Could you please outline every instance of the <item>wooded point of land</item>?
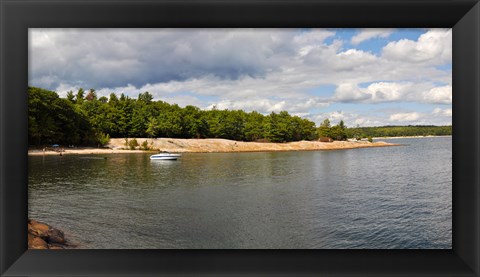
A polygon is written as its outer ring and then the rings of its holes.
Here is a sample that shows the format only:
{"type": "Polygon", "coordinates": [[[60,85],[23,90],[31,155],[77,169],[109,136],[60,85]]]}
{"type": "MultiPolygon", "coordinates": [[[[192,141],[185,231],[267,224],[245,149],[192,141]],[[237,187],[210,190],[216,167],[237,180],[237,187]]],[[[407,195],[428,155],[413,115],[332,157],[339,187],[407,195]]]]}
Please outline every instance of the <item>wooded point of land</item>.
{"type": "Polygon", "coordinates": [[[98,97],[94,89],[87,92],[80,88],[74,95],[73,91],[68,92],[66,98],[61,98],[56,92],[34,87],[28,87],[28,132],[30,145],[46,145],[55,143],[63,145],[106,145],[110,138],[160,137],[175,138],[220,138],[241,141],[285,142],[305,140],[316,140],[322,137],[329,137],[335,140],[344,140],[348,138],[362,138],[380,136],[451,135],[452,126],[396,126],[347,128],[343,121],[332,127],[328,118],[318,127],[311,120],[291,115],[286,111],[264,115],[256,111],[248,112],[241,110],[220,110],[216,109],[206,110],[190,105],[183,108],[175,104],[170,104],[163,101],[154,101],[150,92],[140,93],[137,100],[121,94],[111,93],[109,97],[98,97]]]}

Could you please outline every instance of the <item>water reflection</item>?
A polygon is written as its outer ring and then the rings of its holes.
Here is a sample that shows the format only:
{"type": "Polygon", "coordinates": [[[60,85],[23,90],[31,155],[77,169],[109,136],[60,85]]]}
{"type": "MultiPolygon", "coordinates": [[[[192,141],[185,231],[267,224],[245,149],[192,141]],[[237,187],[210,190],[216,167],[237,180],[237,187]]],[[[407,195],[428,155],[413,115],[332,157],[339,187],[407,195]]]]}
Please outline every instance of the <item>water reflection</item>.
{"type": "Polygon", "coordinates": [[[176,161],[149,160],[150,154],[109,154],[106,159],[100,156],[49,156],[29,157],[29,210],[30,216],[64,229],[87,248],[139,249],[152,248],[317,248],[451,248],[451,138],[401,140],[410,146],[400,147],[327,151],[251,153],[219,153],[185,154],[176,161]]]}

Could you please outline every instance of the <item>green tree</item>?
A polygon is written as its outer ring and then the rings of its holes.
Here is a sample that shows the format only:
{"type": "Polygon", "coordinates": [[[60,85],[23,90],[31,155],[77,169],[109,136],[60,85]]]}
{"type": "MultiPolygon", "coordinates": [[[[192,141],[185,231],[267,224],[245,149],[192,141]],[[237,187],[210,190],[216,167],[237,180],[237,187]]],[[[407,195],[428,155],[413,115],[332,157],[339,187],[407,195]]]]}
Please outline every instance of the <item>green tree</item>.
{"type": "Polygon", "coordinates": [[[161,101],[154,101],[150,92],[140,93],[138,99],[133,99],[122,93],[118,98],[114,92],[108,97],[97,98],[95,89],[91,89],[85,98],[83,89],[79,89],[75,96],[70,91],[65,98],[61,98],[54,92],[31,87],[27,90],[29,94],[29,141],[33,144],[65,143],[89,145],[101,144],[106,135],[114,138],[125,137],[135,137],[154,136],[188,138],[207,138],[211,137],[252,141],[263,139],[280,142],[317,139],[315,123],[297,116],[291,116],[288,112],[272,113],[266,116],[254,111],[249,113],[239,110],[219,110],[215,107],[211,110],[204,111],[194,106],[188,106],[184,108],[161,101]]]}
{"type": "Polygon", "coordinates": [[[222,130],[223,138],[234,140],[243,140],[245,136],[243,136],[245,124],[245,113],[240,110],[235,111],[224,111],[222,118],[222,130]]]}
{"type": "Polygon", "coordinates": [[[108,104],[115,107],[116,106],[118,105],[119,100],[115,93],[112,92],[109,97],[109,99],[108,104]]]}
{"type": "Polygon", "coordinates": [[[80,88],[77,93],[76,96],[76,103],[78,104],[82,104],[84,100],[84,92],[83,88],[80,88]]]}
{"type": "Polygon", "coordinates": [[[182,133],[182,125],[180,109],[176,106],[172,106],[172,109],[167,112],[160,114],[158,118],[159,125],[159,129],[162,136],[174,138],[172,137],[179,137],[182,133]]]}
{"type": "Polygon", "coordinates": [[[80,110],[76,109],[74,105],[68,100],[63,98],[59,98],[55,92],[33,87],[28,87],[28,113],[29,125],[28,130],[30,144],[41,145],[56,143],[63,144],[76,144],[88,142],[92,134],[92,129],[84,115],[80,110]]]}
{"type": "Polygon", "coordinates": [[[208,124],[206,118],[202,112],[199,108],[194,106],[188,105],[182,111],[181,119],[182,117],[182,137],[187,138],[199,138],[206,137],[208,132],[208,124]]]}
{"type": "Polygon", "coordinates": [[[150,103],[153,99],[153,95],[151,95],[147,90],[146,92],[142,93],[139,94],[138,99],[140,101],[142,101],[146,103],[150,103]]]}
{"type": "Polygon", "coordinates": [[[294,140],[318,140],[318,136],[316,128],[315,123],[309,120],[305,119],[301,119],[297,116],[298,125],[300,136],[296,139],[294,140]]]}
{"type": "Polygon", "coordinates": [[[244,136],[247,141],[254,141],[265,138],[265,134],[264,125],[265,116],[255,111],[254,111],[246,115],[244,131],[245,135],[244,136]]]}
{"type": "Polygon", "coordinates": [[[67,92],[67,101],[68,99],[71,103],[75,103],[75,95],[73,94],[73,90],[72,92],[71,90],[67,92]]]}
{"type": "Polygon", "coordinates": [[[294,126],[290,121],[290,116],[287,111],[282,111],[278,114],[274,112],[269,114],[266,118],[265,124],[266,138],[273,142],[285,142],[293,140],[294,126]]]}
{"type": "Polygon", "coordinates": [[[330,129],[330,134],[332,139],[342,141],[347,139],[346,127],[343,121],[344,120],[341,120],[338,125],[334,126],[330,129]]]}
{"type": "Polygon", "coordinates": [[[97,133],[97,139],[98,143],[100,146],[104,146],[108,144],[110,140],[110,138],[109,134],[106,134],[102,132],[98,132],[100,133],[97,133]]]}
{"type": "Polygon", "coordinates": [[[319,137],[325,137],[332,138],[331,125],[330,120],[327,118],[321,123],[319,128],[318,129],[318,133],[319,137]]]}
{"type": "Polygon", "coordinates": [[[160,125],[158,120],[154,116],[150,117],[147,124],[147,128],[146,132],[149,136],[150,137],[156,137],[160,129],[160,125]]]}

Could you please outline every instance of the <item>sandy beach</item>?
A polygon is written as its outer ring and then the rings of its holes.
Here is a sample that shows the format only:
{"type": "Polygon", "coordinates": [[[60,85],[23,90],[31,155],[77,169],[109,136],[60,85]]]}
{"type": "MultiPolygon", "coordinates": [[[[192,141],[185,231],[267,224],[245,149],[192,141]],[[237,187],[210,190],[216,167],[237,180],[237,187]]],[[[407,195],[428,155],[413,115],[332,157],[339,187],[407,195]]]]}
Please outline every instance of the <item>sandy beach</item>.
{"type": "MultiPolygon", "coordinates": [[[[161,138],[154,139],[146,138],[137,138],[138,143],[140,144],[146,141],[153,150],[148,151],[140,150],[126,150],[125,141],[123,138],[115,138],[110,140],[109,144],[104,148],[65,148],[61,155],[67,155],[74,154],[78,155],[97,154],[142,153],[164,151],[180,153],[195,153],[218,152],[252,152],[275,151],[303,151],[326,150],[335,150],[374,147],[396,146],[400,144],[389,143],[380,141],[371,143],[366,141],[338,141],[330,142],[308,141],[303,141],[284,143],[274,143],[246,142],[221,139],[183,139],[161,138]]],[[[44,151],[41,149],[30,149],[27,155],[60,155],[60,153],[53,151],[44,151]]]]}

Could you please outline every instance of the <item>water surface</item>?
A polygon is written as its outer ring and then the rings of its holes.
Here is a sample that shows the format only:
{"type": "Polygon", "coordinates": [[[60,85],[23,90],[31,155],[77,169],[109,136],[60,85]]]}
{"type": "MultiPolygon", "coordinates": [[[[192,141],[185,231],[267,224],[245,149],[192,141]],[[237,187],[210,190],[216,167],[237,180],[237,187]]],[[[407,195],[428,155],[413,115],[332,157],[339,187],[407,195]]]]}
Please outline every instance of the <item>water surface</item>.
{"type": "Polygon", "coordinates": [[[220,248],[227,249],[289,248],[344,249],[440,249],[451,248],[452,224],[452,162],[451,137],[388,140],[405,146],[328,151],[269,152],[249,153],[197,153],[185,154],[177,161],[151,161],[148,154],[120,154],[77,156],[29,156],[29,217],[45,222],[65,231],[68,237],[83,248],[106,249],[220,248]]]}

